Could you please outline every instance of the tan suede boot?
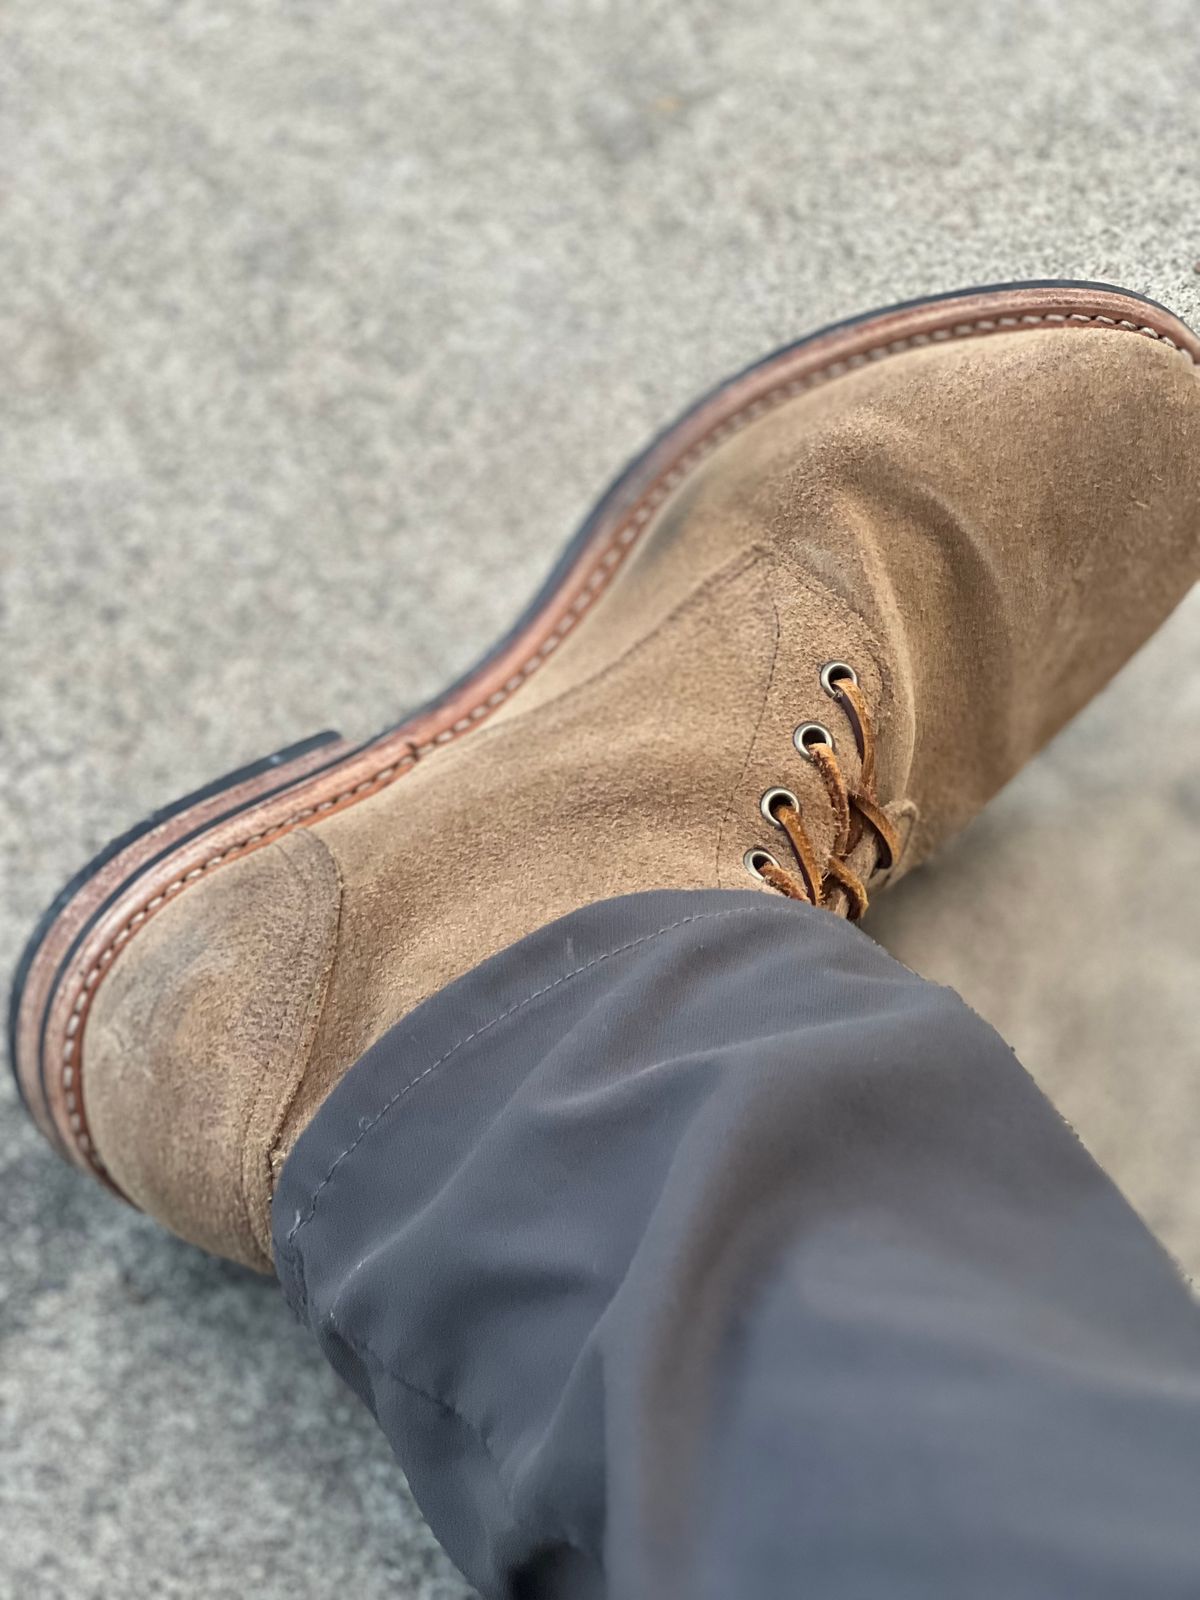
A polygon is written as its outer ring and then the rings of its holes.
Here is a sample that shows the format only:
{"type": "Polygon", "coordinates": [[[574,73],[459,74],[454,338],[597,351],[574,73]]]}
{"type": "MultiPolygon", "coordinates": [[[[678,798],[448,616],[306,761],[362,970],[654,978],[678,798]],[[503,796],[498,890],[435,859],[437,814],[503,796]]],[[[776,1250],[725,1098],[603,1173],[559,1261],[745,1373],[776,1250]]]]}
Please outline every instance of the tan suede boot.
{"type": "Polygon", "coordinates": [[[661,437],[602,500],[532,608],[490,657],[437,702],[358,750],[326,735],[194,795],[117,843],[60,896],[32,942],[15,991],[13,1055],[29,1108],[62,1152],[188,1239],[238,1260],[269,1269],[271,1192],[283,1158],[333,1084],[383,1031],[455,976],[549,921],[599,898],[651,888],[756,887],[859,916],[874,888],[908,869],[963,823],[1113,674],[1182,597],[1200,566],[1200,342],[1163,308],[1102,286],[1048,284],[980,291],[904,306],[836,327],[777,354],[717,391],[661,437]]]}

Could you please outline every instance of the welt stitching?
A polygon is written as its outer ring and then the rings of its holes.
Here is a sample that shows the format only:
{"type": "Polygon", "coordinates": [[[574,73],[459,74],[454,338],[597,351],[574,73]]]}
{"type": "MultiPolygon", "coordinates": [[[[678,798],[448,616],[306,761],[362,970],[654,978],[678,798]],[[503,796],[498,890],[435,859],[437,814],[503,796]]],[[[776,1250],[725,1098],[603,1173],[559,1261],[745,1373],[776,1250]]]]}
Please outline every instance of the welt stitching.
{"type": "Polygon", "coordinates": [[[409,747],[406,754],[345,792],[297,812],[266,829],[237,842],[175,879],[137,910],[98,955],[85,975],[68,1016],[61,1056],[61,1078],[68,1121],[78,1150],[100,1174],[107,1171],[89,1135],[79,1090],[79,1075],[73,1059],[95,988],[120,948],[166,901],[212,869],[366,793],[382,789],[439,746],[453,741],[509,699],[555,650],[607,586],[661,503],[694,467],[735,432],[783,402],[824,382],[893,354],[983,333],[1040,325],[1095,324],[1139,334],[1162,343],[1197,365],[1190,351],[1154,328],[1100,314],[1074,313],[1025,313],[981,318],[891,341],[834,361],[808,375],[777,385],[718,423],[652,485],[629,515],[618,525],[583,588],[567,612],[531,657],[496,691],[426,743],[409,747]]]}
{"type": "Polygon", "coordinates": [[[98,956],[85,976],[67,1021],[62,1056],[62,1080],[69,1121],[78,1147],[96,1169],[107,1171],[93,1146],[86,1127],[77,1088],[77,1074],[71,1060],[96,985],[122,945],[169,899],[210,870],[237,855],[282,834],[299,822],[330,811],[339,804],[374,787],[383,787],[403,769],[415,764],[416,756],[409,754],[343,794],[296,813],[282,822],[238,842],[169,883],[135,913],[98,956]]]}
{"type": "Polygon", "coordinates": [[[313,1218],[321,1194],[332,1180],[337,1170],[397,1103],[460,1050],[493,1028],[513,1017],[535,1001],[613,957],[627,952],[677,929],[694,923],[748,915],[757,908],[741,907],[724,911],[698,913],[678,920],[602,953],[533,992],[459,1039],[445,1052],[387,1099],[373,1117],[363,1124],[354,1140],[337,1155],[313,1191],[306,1211],[298,1215],[286,1237],[286,1244],[293,1247],[298,1234],[313,1218]]]}

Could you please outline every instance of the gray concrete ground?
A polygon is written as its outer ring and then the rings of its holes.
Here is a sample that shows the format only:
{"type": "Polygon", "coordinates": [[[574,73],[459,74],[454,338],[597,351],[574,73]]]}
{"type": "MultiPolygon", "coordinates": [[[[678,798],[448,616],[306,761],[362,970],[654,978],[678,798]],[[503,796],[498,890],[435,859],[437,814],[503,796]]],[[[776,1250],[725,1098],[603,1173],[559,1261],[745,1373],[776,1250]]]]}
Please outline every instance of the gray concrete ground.
{"type": "MultiPolygon", "coordinates": [[[[43,902],[89,853],[149,808],[223,770],[327,725],[364,733],[437,688],[502,627],[612,469],[695,392],[766,349],[832,317],[929,290],[1030,275],[1112,279],[1200,315],[1200,24],[1192,0],[958,6],[946,0],[852,0],[844,5],[475,0],[438,8],[385,0],[9,0],[0,17],[0,722],[0,965],[8,969],[43,902]]],[[[0,1195],[0,1593],[40,1600],[458,1595],[382,1444],[265,1285],[181,1247],[56,1164],[25,1125],[5,1087],[0,1195]]],[[[1200,596],[1195,596],[1120,680],[939,864],[901,889],[873,927],[911,965],[954,983],[1002,1029],[1179,1257],[1200,1270],[1200,1082],[1197,1077],[1200,844],[1200,596]]]]}

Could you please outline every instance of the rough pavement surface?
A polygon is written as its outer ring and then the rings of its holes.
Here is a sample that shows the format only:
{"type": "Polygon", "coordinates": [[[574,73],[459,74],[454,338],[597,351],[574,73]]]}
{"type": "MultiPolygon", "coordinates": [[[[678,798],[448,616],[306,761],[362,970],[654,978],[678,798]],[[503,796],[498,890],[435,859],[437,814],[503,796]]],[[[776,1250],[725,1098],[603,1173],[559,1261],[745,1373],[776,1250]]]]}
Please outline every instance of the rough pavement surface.
{"type": "MultiPolygon", "coordinates": [[[[106,0],[7,0],[0,22],[0,963],[8,970],[43,903],[87,856],[145,811],[220,772],[325,726],[364,734],[435,690],[502,629],[613,469],[698,391],[764,351],[827,320],[930,290],[1046,274],[1110,279],[1200,316],[1200,19],[1191,0],[998,5],[966,13],[948,0],[851,0],[843,5],[477,0],[426,8],[390,0],[106,0]]],[[[291,1321],[272,1288],[181,1247],[52,1160],[4,1088],[0,1197],[0,1593],[50,1600],[459,1596],[460,1586],[415,1512],[385,1446],[291,1321]]],[[[951,982],[998,1025],[1181,1260],[1200,1269],[1200,1083],[1197,1072],[1200,839],[1200,596],[1195,596],[1117,683],[937,866],[913,878],[875,918],[874,931],[918,969],[951,982]]]]}

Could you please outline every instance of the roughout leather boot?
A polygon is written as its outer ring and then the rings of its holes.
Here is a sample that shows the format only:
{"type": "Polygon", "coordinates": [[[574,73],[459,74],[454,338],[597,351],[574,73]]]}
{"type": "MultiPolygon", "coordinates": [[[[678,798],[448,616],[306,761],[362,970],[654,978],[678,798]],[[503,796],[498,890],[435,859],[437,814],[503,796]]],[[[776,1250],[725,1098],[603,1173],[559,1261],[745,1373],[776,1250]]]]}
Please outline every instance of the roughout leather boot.
{"type": "Polygon", "coordinates": [[[380,1034],[436,990],[521,936],[591,901],[641,889],[757,886],[851,916],[974,814],[1116,671],[1177,603],[1197,573],[1200,544],[1200,341],[1162,307],[1104,286],[1047,283],[977,291],[905,305],[829,329],[774,355],[718,389],[660,437],[604,497],[517,628],[454,689],[363,747],[324,734],[190,796],[117,842],[60,895],[30,945],[15,988],[13,1054],[27,1104],[50,1139],[75,1163],[204,1248],[269,1270],[271,1193],[284,1157],[330,1088],[380,1034]]]}

